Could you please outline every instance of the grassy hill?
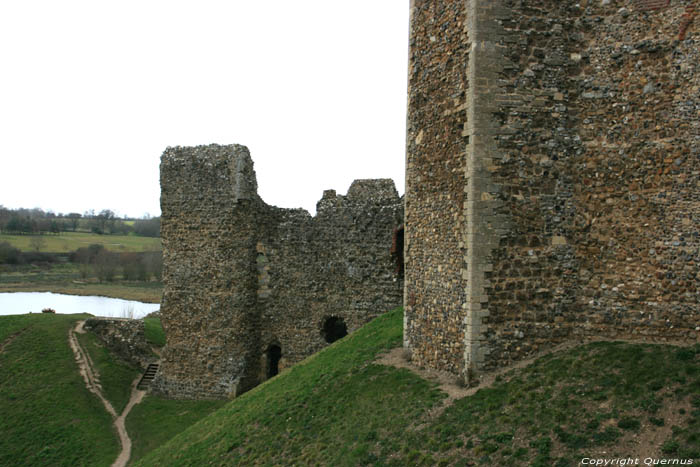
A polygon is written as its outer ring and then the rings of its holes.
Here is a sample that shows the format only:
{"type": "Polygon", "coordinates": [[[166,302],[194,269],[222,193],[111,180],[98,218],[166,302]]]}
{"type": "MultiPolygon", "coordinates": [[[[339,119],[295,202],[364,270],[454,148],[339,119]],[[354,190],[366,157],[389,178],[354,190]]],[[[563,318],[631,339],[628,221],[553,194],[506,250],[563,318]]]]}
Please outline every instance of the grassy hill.
{"type": "Polygon", "coordinates": [[[402,313],[396,310],[377,319],[360,330],[238,398],[152,452],[136,465],[518,465],[576,465],[585,457],[639,457],[641,466],[644,457],[700,459],[700,345],[693,348],[619,343],[594,343],[543,357],[530,366],[504,374],[495,384],[445,406],[448,399],[435,382],[426,381],[408,370],[373,363],[378,354],[401,344],[402,313]]]}
{"type": "MultiPolygon", "coordinates": [[[[402,318],[399,310],[387,313],[356,332],[233,401],[166,401],[149,395],[126,419],[137,465],[540,465],[577,465],[583,457],[606,458],[643,457],[700,460],[700,346],[688,348],[649,344],[595,343],[551,354],[524,368],[505,373],[490,386],[455,400],[453,386],[449,398],[438,382],[425,380],[408,370],[376,363],[377,356],[402,344],[402,318]]],[[[67,342],[68,329],[84,315],[43,315],[0,316],[0,465],[110,465],[120,448],[109,417],[95,396],[86,390],[67,342]]],[[[102,374],[103,389],[115,405],[122,407],[133,372],[118,363],[88,334],[82,340],[102,374]]]]}
{"type": "Polygon", "coordinates": [[[111,419],[98,399],[86,389],[67,341],[68,331],[79,319],[83,319],[88,315],[67,315],[33,314],[32,315],[0,316],[0,466],[25,465],[50,465],[54,466],[101,465],[109,466],[120,450],[119,442],[111,427],[111,419]]]}
{"type": "MultiPolygon", "coordinates": [[[[110,417],[97,397],[87,390],[68,342],[68,330],[88,315],[28,314],[27,315],[0,316],[0,466],[40,465],[61,466],[110,466],[120,451],[120,445],[110,417]]],[[[132,434],[134,457],[138,457],[162,443],[222,405],[224,401],[169,401],[147,396],[138,411],[132,412],[134,420],[129,429],[132,434]]],[[[78,334],[78,339],[89,354],[99,374],[103,393],[119,413],[127,403],[131,390],[131,383],[141,371],[113,357],[92,333],[78,334]]],[[[159,321],[153,317],[147,321],[147,336],[157,345],[162,343],[163,337],[159,321]]]]}

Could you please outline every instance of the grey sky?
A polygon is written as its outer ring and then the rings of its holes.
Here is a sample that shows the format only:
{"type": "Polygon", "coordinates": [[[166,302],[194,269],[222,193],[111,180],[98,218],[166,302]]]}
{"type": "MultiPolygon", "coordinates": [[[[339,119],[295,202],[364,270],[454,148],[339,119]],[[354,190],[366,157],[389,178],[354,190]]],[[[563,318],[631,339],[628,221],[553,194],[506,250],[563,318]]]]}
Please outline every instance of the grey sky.
{"type": "Polygon", "coordinates": [[[165,146],[239,143],[249,147],[255,164],[261,197],[271,205],[313,209],[325,188],[345,193],[353,178],[393,178],[403,194],[408,26],[408,2],[399,0],[319,1],[131,1],[24,0],[0,2],[0,150],[3,176],[0,185],[0,204],[10,208],[35,207],[60,212],[111,209],[122,215],[159,214],[158,162],[165,146]]]}

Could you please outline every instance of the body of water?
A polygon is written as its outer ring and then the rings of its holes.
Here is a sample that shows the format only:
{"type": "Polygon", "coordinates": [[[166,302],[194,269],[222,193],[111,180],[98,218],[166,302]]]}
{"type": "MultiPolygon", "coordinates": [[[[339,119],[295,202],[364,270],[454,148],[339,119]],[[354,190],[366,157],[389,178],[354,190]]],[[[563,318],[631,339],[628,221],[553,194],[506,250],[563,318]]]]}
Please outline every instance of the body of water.
{"type": "Polygon", "coordinates": [[[83,296],[59,294],[47,292],[16,292],[12,293],[0,293],[0,315],[8,315],[32,313],[40,313],[45,308],[53,308],[57,313],[66,314],[89,313],[96,316],[109,317],[118,317],[141,318],[150,313],[159,310],[161,304],[153,304],[127,300],[95,296],[83,296]]]}

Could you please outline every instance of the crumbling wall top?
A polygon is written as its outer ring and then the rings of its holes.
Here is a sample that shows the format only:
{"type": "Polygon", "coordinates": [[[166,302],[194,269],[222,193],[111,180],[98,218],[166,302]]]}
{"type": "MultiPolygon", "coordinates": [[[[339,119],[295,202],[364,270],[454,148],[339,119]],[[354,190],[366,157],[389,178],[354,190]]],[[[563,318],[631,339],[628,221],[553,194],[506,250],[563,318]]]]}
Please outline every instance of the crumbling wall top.
{"type": "Polygon", "coordinates": [[[401,203],[401,199],[398,195],[394,182],[390,179],[360,179],[353,181],[346,196],[338,195],[335,190],[325,190],[321,199],[317,204],[317,213],[321,213],[330,209],[334,209],[347,204],[358,204],[369,205],[373,204],[380,205],[393,205],[401,203]]]}
{"type": "Polygon", "coordinates": [[[371,201],[382,204],[389,203],[397,203],[400,199],[392,179],[361,179],[353,181],[349,189],[347,196],[349,200],[365,202],[371,201]]]}
{"type": "Polygon", "coordinates": [[[189,193],[189,189],[201,189],[208,186],[220,188],[225,187],[227,201],[254,200],[260,199],[257,193],[257,182],[252,159],[246,146],[238,145],[224,145],[212,144],[189,147],[176,146],[167,148],[163,154],[161,161],[162,171],[161,186],[166,186],[171,181],[176,181],[177,185],[176,190],[183,194],[189,193]]]}

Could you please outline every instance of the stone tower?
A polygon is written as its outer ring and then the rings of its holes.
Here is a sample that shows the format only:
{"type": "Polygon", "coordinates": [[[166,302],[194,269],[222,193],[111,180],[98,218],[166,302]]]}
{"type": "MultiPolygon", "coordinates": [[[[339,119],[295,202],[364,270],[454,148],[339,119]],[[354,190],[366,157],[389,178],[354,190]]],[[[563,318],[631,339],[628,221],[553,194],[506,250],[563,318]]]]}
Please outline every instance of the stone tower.
{"type": "Polygon", "coordinates": [[[596,0],[412,0],[411,11],[406,175],[405,316],[404,346],[411,348],[413,361],[473,380],[479,373],[505,365],[567,340],[595,337],[689,341],[698,340],[700,300],[698,268],[700,253],[700,46],[692,1],[596,0]]]}
{"type": "Polygon", "coordinates": [[[245,146],[208,146],[167,148],[161,159],[161,199],[164,264],[164,290],[161,312],[167,339],[161,369],[152,386],[153,391],[174,398],[218,398],[235,396],[354,330],[376,316],[402,304],[403,278],[391,252],[396,229],[403,223],[403,203],[391,180],[356,180],[345,197],[328,189],[318,203],[316,217],[301,209],[283,209],[266,205],[257,194],[257,184],[252,160],[245,146]]]}

